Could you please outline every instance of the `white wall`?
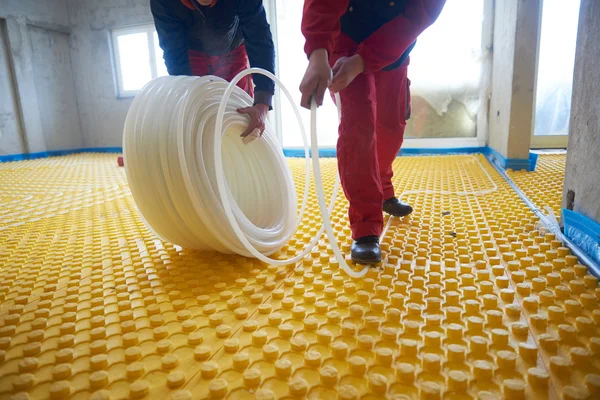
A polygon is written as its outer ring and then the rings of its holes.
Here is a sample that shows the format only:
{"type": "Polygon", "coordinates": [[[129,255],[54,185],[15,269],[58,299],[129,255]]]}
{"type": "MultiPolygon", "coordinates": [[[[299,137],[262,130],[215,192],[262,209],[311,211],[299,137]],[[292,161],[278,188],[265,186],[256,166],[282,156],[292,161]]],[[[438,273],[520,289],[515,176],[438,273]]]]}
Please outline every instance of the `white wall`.
{"type": "Polygon", "coordinates": [[[153,22],[148,0],[67,0],[72,29],[71,42],[71,52],[78,107],[82,125],[83,147],[120,147],[122,143],[122,132],[124,123],[132,98],[118,99],[115,87],[110,40],[110,31],[116,28],[153,22]]]}
{"type": "Polygon", "coordinates": [[[66,0],[3,0],[0,4],[0,131],[0,154],[29,153],[80,147],[82,142],[80,124],[77,109],[74,100],[75,93],[73,88],[70,51],[69,46],[70,24],[66,0]]]}

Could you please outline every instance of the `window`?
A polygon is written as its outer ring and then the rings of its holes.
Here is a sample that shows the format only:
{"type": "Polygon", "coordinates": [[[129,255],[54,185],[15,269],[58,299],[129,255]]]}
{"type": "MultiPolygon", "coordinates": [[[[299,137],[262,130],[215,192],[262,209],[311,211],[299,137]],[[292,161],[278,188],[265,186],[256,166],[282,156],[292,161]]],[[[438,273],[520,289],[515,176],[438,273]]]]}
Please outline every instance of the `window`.
{"type": "MultiPolygon", "coordinates": [[[[491,39],[482,37],[487,0],[448,0],[438,20],[419,37],[415,48],[412,52],[409,70],[412,98],[412,115],[407,125],[405,147],[433,147],[480,146],[485,142],[477,128],[478,116],[481,107],[480,92],[487,83],[485,77],[489,72],[484,66],[491,54],[485,50],[491,39]]],[[[293,95],[296,103],[301,102],[298,88],[308,62],[303,50],[304,40],[300,29],[303,2],[296,0],[277,0],[277,28],[279,35],[278,61],[280,78],[293,95]]],[[[337,111],[332,101],[328,97],[318,113],[319,145],[323,147],[335,147],[338,135],[337,111]]],[[[293,148],[302,146],[302,141],[292,108],[284,99],[276,112],[281,112],[283,147],[293,148]]],[[[305,126],[309,127],[309,112],[301,110],[305,126]]]]}
{"type": "Polygon", "coordinates": [[[569,129],[573,75],[579,15],[580,0],[563,1],[559,0],[543,0],[542,12],[535,105],[535,114],[534,135],[532,139],[532,147],[536,148],[555,147],[565,147],[567,143],[567,137],[569,129]]]}
{"type": "Polygon", "coordinates": [[[168,75],[162,56],[163,53],[159,46],[158,36],[153,24],[144,25],[112,30],[112,37],[118,88],[118,96],[123,97],[134,96],[146,83],[155,78],[162,76],[168,75]]]}
{"type": "Polygon", "coordinates": [[[487,72],[483,67],[486,55],[483,49],[487,44],[482,43],[482,29],[484,17],[484,0],[473,0],[466,2],[462,0],[448,0],[436,22],[419,36],[415,47],[410,56],[410,64],[408,68],[408,75],[411,80],[412,113],[406,129],[405,138],[426,139],[453,138],[475,138],[477,134],[477,122],[480,103],[479,97],[483,74],[487,72]]]}

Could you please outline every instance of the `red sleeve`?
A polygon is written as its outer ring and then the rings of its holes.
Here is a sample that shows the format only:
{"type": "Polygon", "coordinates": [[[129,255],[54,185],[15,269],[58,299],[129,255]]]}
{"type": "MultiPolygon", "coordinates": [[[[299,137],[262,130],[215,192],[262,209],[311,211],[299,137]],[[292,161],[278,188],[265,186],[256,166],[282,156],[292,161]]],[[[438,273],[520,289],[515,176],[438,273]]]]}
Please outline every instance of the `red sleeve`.
{"type": "Polygon", "coordinates": [[[408,0],[406,7],[405,12],[382,26],[359,45],[357,52],[363,58],[365,65],[365,72],[370,72],[377,71],[391,64],[400,58],[402,55],[425,29],[435,22],[441,12],[446,0],[408,0]]]}
{"type": "Polygon", "coordinates": [[[333,38],[340,30],[340,17],[347,11],[350,0],[305,0],[304,5],[301,30],[306,40],[304,51],[309,57],[314,50],[322,48],[326,49],[331,56],[333,45],[333,38]]]}

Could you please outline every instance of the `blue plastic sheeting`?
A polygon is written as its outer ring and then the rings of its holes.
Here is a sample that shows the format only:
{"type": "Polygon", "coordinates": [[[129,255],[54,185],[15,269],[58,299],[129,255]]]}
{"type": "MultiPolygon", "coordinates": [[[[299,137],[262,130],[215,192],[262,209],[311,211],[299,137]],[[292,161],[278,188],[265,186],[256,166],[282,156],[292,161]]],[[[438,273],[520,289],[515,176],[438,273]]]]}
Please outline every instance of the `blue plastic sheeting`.
{"type": "MultiPolygon", "coordinates": [[[[283,149],[284,156],[294,158],[305,158],[305,150],[302,148],[290,148],[288,149],[283,149]]],[[[319,158],[331,158],[336,157],[336,149],[332,148],[324,148],[319,150],[319,158]]],[[[313,156],[312,155],[312,151],[313,150],[309,149],[309,155],[313,156]]]]}
{"type": "Polygon", "coordinates": [[[103,148],[87,148],[67,150],[60,150],[41,152],[23,154],[5,155],[0,156],[0,162],[6,162],[36,159],[50,157],[61,156],[79,153],[122,153],[122,147],[107,147],[103,148]]]}
{"type": "Polygon", "coordinates": [[[564,226],[564,235],[580,247],[584,252],[598,263],[600,264],[600,224],[581,214],[567,209],[562,209],[562,219],[564,226]]]}
{"type": "MultiPolygon", "coordinates": [[[[467,147],[463,148],[417,148],[401,149],[398,156],[420,155],[461,154],[473,154],[478,153],[487,154],[487,147],[467,147]]],[[[291,149],[283,149],[284,155],[287,157],[295,157],[304,158],[304,148],[293,148],[291,149]]],[[[324,148],[319,150],[319,158],[331,158],[336,156],[336,148],[324,148]]],[[[309,150],[309,154],[313,154],[309,150]]]]}
{"type": "MultiPolygon", "coordinates": [[[[535,170],[538,154],[530,153],[529,159],[507,159],[503,157],[497,152],[489,147],[483,147],[447,148],[415,148],[401,149],[398,156],[427,155],[470,154],[483,154],[490,157],[491,160],[503,169],[509,169],[518,170],[525,169],[529,171],[535,170]]],[[[18,161],[80,153],[100,152],[105,153],[122,153],[122,147],[107,147],[103,148],[88,148],[68,150],[62,150],[24,154],[6,155],[0,156],[0,162],[18,161]]],[[[299,148],[283,149],[283,152],[286,157],[304,157],[304,149],[299,148]]],[[[329,158],[336,157],[336,148],[324,148],[319,150],[319,157],[324,158],[329,158]]],[[[308,154],[313,154],[310,150],[308,154]]]]}

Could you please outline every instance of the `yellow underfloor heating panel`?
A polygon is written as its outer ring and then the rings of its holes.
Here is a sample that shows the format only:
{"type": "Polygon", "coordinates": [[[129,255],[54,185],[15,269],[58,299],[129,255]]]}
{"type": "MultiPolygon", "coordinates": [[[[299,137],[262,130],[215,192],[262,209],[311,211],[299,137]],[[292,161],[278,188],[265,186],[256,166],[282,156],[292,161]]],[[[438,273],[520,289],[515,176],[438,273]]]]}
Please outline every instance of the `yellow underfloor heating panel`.
{"type": "Polygon", "coordinates": [[[566,157],[566,153],[558,153],[556,154],[539,154],[535,171],[508,171],[508,175],[531,201],[546,214],[547,212],[545,207],[550,207],[558,219],[560,219],[562,206],[563,188],[565,172],[566,157]]]}
{"type": "MultiPolygon", "coordinates": [[[[339,269],[325,240],[300,264],[279,268],[237,256],[188,251],[155,238],[144,226],[129,192],[123,169],[117,167],[115,155],[86,154],[0,164],[0,399],[330,399],[600,399],[600,293],[597,280],[550,234],[542,236],[534,228],[537,219],[481,155],[406,157],[395,160],[395,186],[416,209],[412,216],[391,221],[383,239],[384,261],[361,279],[350,279],[339,269]]],[[[297,253],[318,229],[320,216],[313,190],[308,213],[301,229],[279,256],[284,257],[297,253]]],[[[351,243],[344,198],[341,194],[333,215],[337,237],[347,253],[351,243]]],[[[336,171],[335,159],[322,160],[327,191],[331,193],[336,171]]],[[[301,189],[303,160],[289,159],[296,181],[301,189]]],[[[519,177],[519,184],[534,188],[541,182],[530,174],[519,177]]],[[[540,191],[540,201],[554,201],[550,191],[540,191]]]]}

